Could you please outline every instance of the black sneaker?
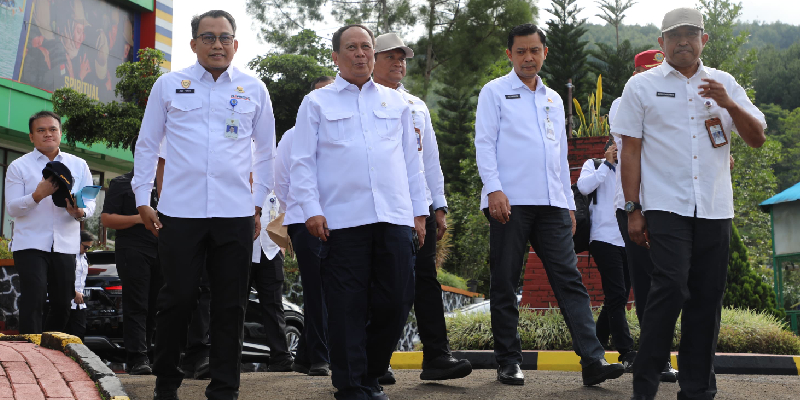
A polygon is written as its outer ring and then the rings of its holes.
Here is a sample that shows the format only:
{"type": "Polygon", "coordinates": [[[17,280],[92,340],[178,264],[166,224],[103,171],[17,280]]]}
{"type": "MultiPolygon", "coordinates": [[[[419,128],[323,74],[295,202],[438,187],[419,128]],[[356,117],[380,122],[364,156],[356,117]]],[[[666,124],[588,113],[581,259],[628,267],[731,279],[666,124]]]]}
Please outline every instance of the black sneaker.
{"type": "Polygon", "coordinates": [[[210,379],[210,370],[209,359],[208,357],[204,357],[196,363],[194,371],[193,378],[197,380],[201,380],[210,379]]]}
{"type": "Polygon", "coordinates": [[[663,371],[661,372],[660,379],[661,382],[669,382],[673,383],[678,381],[678,370],[674,369],[669,361],[668,361],[663,371]]]}
{"type": "Polygon", "coordinates": [[[296,360],[294,360],[291,366],[291,370],[298,373],[305,374],[309,374],[310,370],[310,366],[301,363],[296,360]]]}
{"type": "Polygon", "coordinates": [[[150,365],[148,360],[144,360],[133,365],[130,369],[128,373],[131,375],[152,375],[152,369],[150,365]]]}
{"type": "Polygon", "coordinates": [[[153,400],[179,400],[177,393],[177,389],[166,390],[162,390],[154,389],[153,396],[153,400]]]}
{"type": "Polygon", "coordinates": [[[634,361],[637,353],[636,351],[629,351],[623,355],[619,356],[618,360],[624,367],[624,373],[632,373],[634,361]]]}
{"type": "Polygon", "coordinates": [[[382,377],[378,378],[378,383],[385,385],[394,384],[397,382],[392,369],[390,365],[387,371],[382,377]]]}
{"type": "Polygon", "coordinates": [[[624,372],[624,366],[618,363],[610,364],[604,359],[600,359],[585,367],[583,367],[582,372],[583,385],[588,386],[596,385],[610,379],[615,379],[620,377],[624,372]]]}
{"type": "Polygon", "coordinates": [[[373,400],[389,400],[389,396],[385,394],[382,387],[378,386],[378,387],[372,390],[369,395],[369,398],[373,400]]]}
{"type": "Polygon", "coordinates": [[[453,357],[449,353],[430,360],[423,360],[422,367],[422,371],[420,375],[420,380],[445,380],[462,378],[468,376],[472,371],[472,365],[467,359],[458,360],[453,357]]]}
{"type": "Polygon", "coordinates": [[[294,362],[293,357],[289,357],[285,359],[274,363],[270,363],[270,364],[267,370],[269,372],[289,372],[293,371],[292,366],[294,362]]]}
{"type": "Polygon", "coordinates": [[[310,376],[330,376],[330,367],[328,363],[324,362],[319,362],[321,363],[316,363],[312,364],[307,373],[310,376]]]}

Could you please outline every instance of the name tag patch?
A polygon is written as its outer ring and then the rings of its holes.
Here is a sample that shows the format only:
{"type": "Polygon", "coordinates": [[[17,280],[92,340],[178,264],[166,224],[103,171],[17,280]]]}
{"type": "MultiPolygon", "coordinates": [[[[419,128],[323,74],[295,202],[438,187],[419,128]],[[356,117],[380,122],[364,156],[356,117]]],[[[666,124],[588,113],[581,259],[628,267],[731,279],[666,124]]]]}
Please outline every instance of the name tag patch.
{"type": "Polygon", "coordinates": [[[196,91],[193,89],[176,89],[176,93],[193,93],[196,91]]]}
{"type": "Polygon", "coordinates": [[[508,99],[520,99],[520,94],[516,94],[512,95],[505,95],[505,98],[508,99]]]}
{"type": "Polygon", "coordinates": [[[670,97],[674,98],[676,96],[675,93],[659,92],[657,92],[657,97],[670,97]]]}

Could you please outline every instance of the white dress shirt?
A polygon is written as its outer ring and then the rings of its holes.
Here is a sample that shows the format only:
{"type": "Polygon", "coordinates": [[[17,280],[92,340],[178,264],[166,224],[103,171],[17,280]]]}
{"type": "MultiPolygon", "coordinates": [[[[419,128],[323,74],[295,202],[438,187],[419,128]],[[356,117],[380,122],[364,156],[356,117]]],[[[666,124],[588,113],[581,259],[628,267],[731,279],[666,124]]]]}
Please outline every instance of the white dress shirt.
{"type": "Polygon", "coordinates": [[[260,263],[262,250],[267,257],[271,261],[281,249],[269,236],[267,230],[268,224],[276,218],[277,218],[280,211],[280,204],[275,194],[271,192],[262,207],[262,214],[260,218],[261,224],[261,231],[258,238],[254,242],[252,258],[252,262],[260,263]]]}
{"type": "Polygon", "coordinates": [[[698,71],[688,79],[665,62],[649,71],[635,75],[626,84],[617,115],[613,119],[611,130],[618,134],[642,139],[641,162],[641,192],[643,211],[656,210],[667,211],[688,217],[696,216],[707,219],[731,219],[734,214],[732,190],[729,164],[730,144],[713,148],[704,122],[711,117],[719,118],[730,143],[732,133],[736,128],[727,110],[718,106],[715,101],[700,96],[698,87],[703,84],[702,78],[711,78],[724,85],[729,95],[739,106],[759,120],[765,129],[766,125],[763,113],[754,106],[747,96],[745,91],[729,73],[700,65],[698,71]],[[712,103],[708,111],[704,104],[707,100],[712,103]]]}
{"type": "MultiPolygon", "coordinates": [[[[612,136],[617,147],[617,152],[618,156],[616,168],[616,189],[614,199],[615,208],[624,210],[624,205],[626,202],[624,198],[624,194],[621,179],[621,160],[620,156],[622,152],[622,139],[620,135],[612,132],[612,136]]],[[[609,123],[613,125],[613,120],[617,113],[620,102],[621,104],[622,97],[620,96],[613,101],[609,111],[609,123]]],[[[641,198],[639,202],[641,203],[641,198]]]]}
{"type": "Polygon", "coordinates": [[[414,227],[414,216],[430,216],[425,197],[425,179],[420,165],[410,108],[399,92],[375,83],[370,79],[360,89],[337,75],[334,84],[313,91],[304,98],[297,117],[291,155],[290,190],[301,207],[306,220],[314,216],[324,215],[330,229],[340,229],[381,222],[414,227]]]}
{"type": "Polygon", "coordinates": [[[295,128],[293,127],[284,133],[278,145],[275,163],[275,192],[281,207],[281,212],[285,212],[283,224],[285,226],[298,223],[304,224],[303,212],[290,190],[290,182],[291,152],[295,128]]]}
{"type": "Polygon", "coordinates": [[[270,99],[263,82],[230,66],[216,81],[199,63],[189,67],[163,75],[155,83],[150,94],[137,143],[132,184],[137,206],[149,205],[161,140],[166,137],[165,152],[169,154],[169,162],[165,163],[164,178],[158,209],[165,215],[184,218],[238,217],[253,216],[255,204],[263,204],[273,185],[273,162],[275,151],[274,118],[270,99]],[[238,133],[232,139],[225,133],[228,119],[238,120],[238,133]],[[256,147],[255,160],[251,160],[250,145],[254,139],[256,147]],[[254,167],[257,174],[251,189],[249,176],[254,167]],[[236,99],[235,107],[230,103],[236,99]]]}
{"type": "Polygon", "coordinates": [[[480,92],[477,109],[475,143],[478,169],[484,185],[482,192],[481,209],[488,207],[488,194],[497,191],[502,191],[508,198],[511,205],[547,205],[575,210],[574,198],[571,189],[569,165],[567,159],[567,146],[564,109],[562,100],[556,92],[546,87],[538,76],[536,91],[529,90],[513,70],[507,75],[493,80],[485,85],[480,92]],[[547,137],[547,118],[551,121],[554,130],[552,139],[547,137]]]}
{"type": "Polygon", "coordinates": [[[590,242],[599,241],[624,248],[624,243],[616,217],[616,209],[614,205],[614,198],[617,186],[616,181],[617,173],[604,162],[596,169],[594,159],[588,159],[583,166],[577,184],[579,191],[586,196],[596,190],[597,205],[592,200],[589,205],[591,225],[590,234],[590,242]]]}
{"type": "MultiPolygon", "coordinates": [[[[85,282],[88,275],[88,260],[86,254],[76,254],[76,262],[75,281],[74,285],[75,287],[75,292],[79,293],[83,293],[85,286],[85,282]]],[[[87,308],[85,302],[81,304],[76,304],[73,297],[73,299],[71,302],[71,309],[83,309],[87,308]]]]}
{"type": "Polygon", "coordinates": [[[438,145],[427,105],[419,98],[409,93],[401,83],[397,90],[401,93],[411,109],[420,161],[426,181],[426,199],[428,204],[433,206],[433,210],[447,206],[444,189],[444,179],[440,164],[438,145]]]}
{"type": "MultiPolygon", "coordinates": [[[[37,204],[31,196],[42,179],[42,171],[50,160],[43,154],[36,149],[13,161],[8,167],[5,182],[5,197],[7,214],[15,219],[12,241],[11,251],[31,249],[68,254],[78,254],[80,250],[80,223],[71,216],[65,208],[54,206],[52,196],[45,197],[37,204]]],[[[60,151],[53,160],[63,163],[71,172],[73,179],[72,194],[76,193],[86,186],[93,185],[92,175],[86,162],[79,157],[60,151]]],[[[95,214],[96,199],[84,199],[86,219],[95,214]]]]}

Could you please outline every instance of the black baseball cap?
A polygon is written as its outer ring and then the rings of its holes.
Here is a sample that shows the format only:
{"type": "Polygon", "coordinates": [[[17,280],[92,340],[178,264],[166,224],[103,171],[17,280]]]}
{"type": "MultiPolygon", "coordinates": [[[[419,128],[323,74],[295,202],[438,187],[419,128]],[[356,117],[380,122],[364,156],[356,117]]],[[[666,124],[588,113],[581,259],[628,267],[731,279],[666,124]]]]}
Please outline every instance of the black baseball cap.
{"type": "Polygon", "coordinates": [[[58,186],[56,192],[52,195],[52,199],[55,206],[65,208],[66,206],[66,199],[69,197],[73,206],[74,204],[71,193],[73,182],[73,178],[68,167],[59,161],[49,161],[46,165],[42,172],[44,178],[47,179],[53,177],[58,186]]]}

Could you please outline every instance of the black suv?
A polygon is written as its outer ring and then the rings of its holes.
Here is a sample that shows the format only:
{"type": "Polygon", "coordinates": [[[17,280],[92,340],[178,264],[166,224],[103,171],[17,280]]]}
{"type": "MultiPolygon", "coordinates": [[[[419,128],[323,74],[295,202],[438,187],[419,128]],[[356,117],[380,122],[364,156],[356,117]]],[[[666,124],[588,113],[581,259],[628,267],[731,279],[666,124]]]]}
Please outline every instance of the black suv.
{"type": "MultiPolygon", "coordinates": [[[[125,356],[123,340],[123,328],[122,283],[117,274],[114,251],[96,251],[87,253],[89,268],[84,291],[84,298],[87,305],[86,313],[87,325],[84,343],[99,356],[111,362],[124,362],[125,356]]],[[[265,343],[262,312],[256,292],[251,289],[244,324],[244,342],[242,354],[242,362],[265,362],[269,357],[269,348],[265,343]]],[[[286,333],[290,351],[295,354],[304,322],[303,310],[283,297],[286,322],[286,333]]]]}

